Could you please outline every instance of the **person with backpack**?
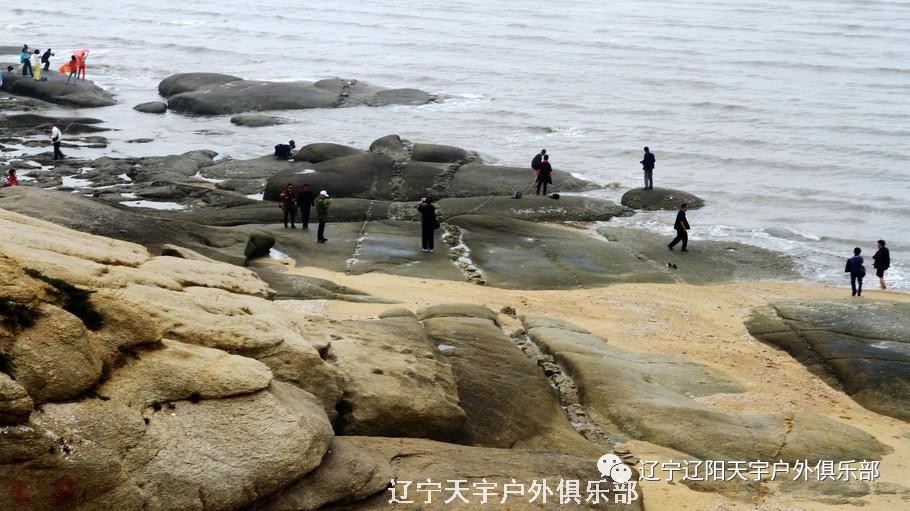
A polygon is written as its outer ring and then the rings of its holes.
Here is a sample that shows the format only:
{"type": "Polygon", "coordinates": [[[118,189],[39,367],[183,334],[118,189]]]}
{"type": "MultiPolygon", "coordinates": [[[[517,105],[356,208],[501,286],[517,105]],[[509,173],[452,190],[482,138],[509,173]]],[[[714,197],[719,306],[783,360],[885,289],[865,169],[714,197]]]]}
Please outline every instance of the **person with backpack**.
{"type": "Polygon", "coordinates": [[[288,229],[288,218],[290,217],[291,224],[290,229],[296,229],[295,223],[296,213],[296,205],[295,201],[296,195],[292,184],[289,183],[285,189],[279,194],[279,206],[283,212],[283,220],[285,229],[288,229]]]}
{"type": "Polygon", "coordinates": [[[536,184],[536,195],[541,195],[541,189],[542,187],[544,197],[547,193],[547,185],[552,183],[552,168],[549,162],[549,155],[544,154],[537,171],[536,184]]]}
{"type": "Polygon", "coordinates": [[[422,250],[426,253],[431,253],[434,249],[434,231],[440,227],[440,225],[436,217],[436,208],[432,204],[430,198],[422,198],[416,207],[421,216],[422,250]]]}
{"type": "Polygon", "coordinates": [[[655,163],[655,158],[654,154],[650,152],[649,147],[645,146],[644,149],[644,156],[640,163],[641,163],[643,167],[645,187],[642,189],[647,190],[653,190],[653,171],[655,163]]]}
{"type": "Polygon", "coordinates": [[[885,271],[889,269],[890,265],[890,253],[888,247],[887,249],[885,240],[877,240],[878,249],[873,256],[874,265],[873,266],[876,270],[876,274],[880,280],[880,286],[882,290],[887,288],[884,278],[885,271]]]}
{"type": "Polygon", "coordinates": [[[326,243],[328,240],[324,236],[325,227],[327,220],[328,210],[331,204],[331,200],[326,190],[322,190],[314,203],[318,221],[317,240],[318,243],[326,243]]]}
{"type": "Polygon", "coordinates": [[[276,159],[287,160],[291,158],[292,151],[296,146],[294,140],[290,140],[288,144],[279,144],[275,145],[274,150],[274,155],[276,159]]]}
{"type": "Polygon", "coordinates": [[[854,256],[846,260],[845,272],[850,272],[852,296],[861,296],[863,279],[865,277],[866,271],[863,259],[860,255],[861,253],[861,249],[857,247],[853,249],[854,256]]]}
{"type": "Polygon", "coordinates": [[[531,164],[531,168],[536,172],[539,168],[544,156],[546,155],[546,149],[541,149],[540,153],[536,154],[533,158],[531,164]]]}
{"type": "Polygon", "coordinates": [[[308,230],[309,219],[310,215],[311,207],[314,203],[316,196],[310,189],[309,184],[303,184],[301,190],[298,194],[296,199],[297,205],[300,211],[300,221],[302,230],[308,230]]]}

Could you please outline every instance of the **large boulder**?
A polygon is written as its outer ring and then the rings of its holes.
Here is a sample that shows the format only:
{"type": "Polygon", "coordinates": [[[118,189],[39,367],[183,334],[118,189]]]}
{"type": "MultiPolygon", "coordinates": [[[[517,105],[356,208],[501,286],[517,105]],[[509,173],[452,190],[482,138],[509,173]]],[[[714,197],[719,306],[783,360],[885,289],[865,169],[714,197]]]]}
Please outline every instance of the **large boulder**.
{"type": "Polygon", "coordinates": [[[415,318],[399,317],[368,321],[348,321],[331,325],[331,338],[326,354],[346,376],[343,398],[338,405],[339,415],[336,422],[336,431],[345,435],[395,436],[427,438],[452,441],[461,437],[466,415],[459,405],[459,393],[456,388],[451,368],[436,355],[434,346],[427,337],[422,326],[415,318]]]}
{"type": "Polygon", "coordinates": [[[621,198],[621,204],[632,209],[652,211],[663,210],[677,210],[682,203],[688,203],[689,209],[697,209],[704,206],[704,202],[701,198],[689,193],[677,190],[657,187],[647,190],[638,188],[627,191],[621,198]]]}
{"type": "Polygon", "coordinates": [[[338,158],[359,154],[365,151],[352,147],[339,144],[329,143],[315,143],[308,144],[300,148],[294,155],[294,160],[313,163],[317,163],[338,158]]]}
{"type": "Polygon", "coordinates": [[[475,160],[479,158],[476,152],[470,152],[458,147],[435,144],[415,143],[411,150],[411,159],[417,161],[444,163],[453,163],[461,161],[475,160]]]}
{"type": "Polygon", "coordinates": [[[910,341],[907,334],[910,330],[910,304],[897,302],[877,302],[850,303],[827,301],[775,302],[754,312],[746,324],[750,332],[761,341],[786,351],[834,388],[841,389],[863,406],[878,413],[910,421],[910,341]]]}
{"type": "Polygon", "coordinates": [[[47,81],[36,81],[31,77],[13,73],[4,73],[4,81],[3,90],[11,94],[31,97],[58,104],[76,107],[100,107],[114,105],[115,101],[112,94],[98,86],[92,80],[76,80],[70,83],[66,83],[66,76],[54,71],[43,71],[42,76],[47,81]]]}
{"type": "Polygon", "coordinates": [[[891,449],[864,431],[827,417],[809,413],[747,414],[721,412],[701,404],[696,398],[716,394],[741,392],[742,388],[724,373],[708,366],[661,354],[628,352],[614,347],[600,337],[562,328],[536,327],[526,324],[529,339],[542,351],[551,355],[574,379],[589,418],[605,430],[618,430],[632,438],[668,447],[700,459],[715,460],[763,460],[768,462],[806,460],[879,459],[891,449]]]}
{"type": "Polygon", "coordinates": [[[133,109],[140,112],[145,113],[158,114],[162,114],[166,113],[167,109],[167,104],[163,102],[159,101],[153,101],[135,105],[133,109]]]}
{"type": "Polygon", "coordinates": [[[491,311],[478,309],[472,317],[465,316],[472,313],[464,306],[451,307],[451,315],[446,317],[444,308],[419,312],[426,330],[444,361],[451,365],[463,409],[467,415],[464,443],[492,447],[554,450],[567,453],[595,456],[604,449],[585,440],[574,430],[560,406],[560,402],[542,371],[514,345],[490,317],[491,311]]]}
{"type": "Polygon", "coordinates": [[[167,78],[159,84],[159,92],[168,98],[169,109],[185,113],[201,115],[215,115],[232,114],[253,111],[305,109],[314,108],[329,108],[358,105],[382,106],[392,104],[425,104],[434,100],[434,96],[410,89],[386,90],[353,80],[332,79],[315,82],[274,82],[238,79],[232,76],[207,73],[185,73],[167,78]]]}

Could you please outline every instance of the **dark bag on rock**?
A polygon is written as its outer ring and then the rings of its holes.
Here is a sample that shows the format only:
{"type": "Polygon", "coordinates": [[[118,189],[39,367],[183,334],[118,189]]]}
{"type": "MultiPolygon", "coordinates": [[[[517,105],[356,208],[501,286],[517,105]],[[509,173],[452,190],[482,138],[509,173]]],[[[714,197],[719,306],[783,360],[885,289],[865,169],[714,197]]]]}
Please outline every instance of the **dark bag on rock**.
{"type": "Polygon", "coordinates": [[[550,195],[550,198],[553,199],[557,200],[560,199],[560,194],[556,193],[554,193],[550,195]]]}
{"type": "Polygon", "coordinates": [[[522,192],[518,191],[520,192],[514,192],[513,196],[511,197],[514,199],[521,199],[523,195],[522,192]]]}

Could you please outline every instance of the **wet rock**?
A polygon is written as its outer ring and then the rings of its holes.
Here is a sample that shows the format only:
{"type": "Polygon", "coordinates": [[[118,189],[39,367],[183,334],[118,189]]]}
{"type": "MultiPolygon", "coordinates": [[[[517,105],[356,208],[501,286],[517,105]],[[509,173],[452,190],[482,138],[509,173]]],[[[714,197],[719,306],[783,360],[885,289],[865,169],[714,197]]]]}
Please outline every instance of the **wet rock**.
{"type": "Polygon", "coordinates": [[[315,143],[308,144],[300,148],[294,155],[294,160],[313,163],[319,163],[329,160],[363,153],[364,151],[356,148],[339,144],[329,143],[315,143]]]}
{"type": "Polygon", "coordinates": [[[519,199],[503,196],[495,196],[444,198],[436,203],[439,212],[445,219],[467,214],[501,216],[536,222],[545,221],[606,221],[618,216],[630,216],[632,211],[609,200],[580,196],[564,196],[558,201],[546,197],[530,195],[519,199]]]}
{"type": "Polygon", "coordinates": [[[250,236],[243,254],[248,260],[268,255],[269,251],[275,244],[275,238],[269,235],[256,233],[250,236]]]}
{"type": "Polygon", "coordinates": [[[416,161],[446,163],[450,163],[471,161],[479,159],[479,155],[475,152],[471,151],[470,152],[458,147],[435,144],[418,143],[413,145],[410,154],[412,160],[416,161]]]}
{"type": "Polygon", "coordinates": [[[636,189],[630,190],[623,195],[621,201],[622,205],[633,209],[650,211],[661,210],[669,210],[673,211],[678,209],[683,202],[688,203],[689,209],[697,209],[704,206],[704,202],[701,198],[689,193],[677,190],[656,187],[650,190],[636,189]]]}
{"type": "Polygon", "coordinates": [[[232,76],[207,73],[185,73],[167,78],[159,84],[159,92],[168,98],[168,108],[180,112],[201,115],[222,115],[253,111],[328,108],[358,105],[381,106],[393,104],[425,104],[435,99],[431,95],[411,89],[386,90],[353,80],[331,79],[314,82],[274,82],[238,79],[232,76]]]}
{"type": "Polygon", "coordinates": [[[858,303],[814,301],[775,302],[754,312],[746,324],[753,336],[766,343],[786,351],[834,388],[841,389],[863,406],[878,413],[910,421],[910,345],[906,334],[910,329],[910,304],[873,301],[858,303]]]}
{"type": "Polygon", "coordinates": [[[132,108],[135,110],[143,113],[158,114],[162,114],[166,113],[167,109],[167,104],[163,102],[156,101],[138,104],[132,108]]]}
{"type": "Polygon", "coordinates": [[[230,121],[233,125],[248,127],[261,127],[278,125],[287,123],[289,121],[284,118],[273,116],[257,114],[242,114],[231,117],[230,121]]]}
{"type": "Polygon", "coordinates": [[[73,83],[66,83],[66,76],[54,71],[44,71],[41,76],[48,79],[44,81],[36,81],[31,77],[13,73],[4,73],[4,89],[7,93],[35,98],[57,104],[76,107],[96,107],[109,106],[115,104],[113,95],[100,87],[90,80],[77,80],[73,83]]]}

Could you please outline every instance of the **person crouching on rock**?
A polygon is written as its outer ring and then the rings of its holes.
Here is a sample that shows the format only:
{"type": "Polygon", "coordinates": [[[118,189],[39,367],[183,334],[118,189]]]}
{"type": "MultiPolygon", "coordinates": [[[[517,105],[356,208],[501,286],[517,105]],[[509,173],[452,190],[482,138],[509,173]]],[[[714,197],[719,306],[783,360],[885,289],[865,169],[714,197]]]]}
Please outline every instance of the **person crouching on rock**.
{"type": "Polygon", "coordinates": [[[287,160],[291,158],[292,151],[296,146],[294,140],[290,140],[288,144],[279,144],[275,145],[274,151],[274,155],[276,159],[287,160]]]}
{"type": "Polygon", "coordinates": [[[296,195],[292,184],[288,184],[286,188],[279,195],[279,206],[283,212],[283,223],[286,230],[288,227],[288,218],[291,221],[290,228],[295,229],[296,206],[295,199],[296,195]]]}
{"type": "Polygon", "coordinates": [[[547,195],[547,185],[552,183],[552,168],[549,162],[549,155],[544,155],[537,171],[536,184],[536,195],[541,195],[541,188],[542,186],[543,195],[547,195]]]}
{"type": "Polygon", "coordinates": [[[331,200],[326,190],[322,190],[314,203],[316,211],[318,223],[317,240],[318,243],[325,243],[327,240],[324,235],[325,226],[327,221],[328,210],[331,204],[331,200]]]}
{"type": "Polygon", "coordinates": [[[8,176],[2,185],[6,187],[11,186],[18,186],[19,184],[16,174],[16,169],[10,169],[8,172],[8,176]]]}
{"type": "Polygon", "coordinates": [[[431,253],[434,249],[434,233],[440,226],[436,216],[436,208],[432,204],[430,198],[422,198],[416,207],[421,216],[422,250],[426,253],[431,253]]]}

